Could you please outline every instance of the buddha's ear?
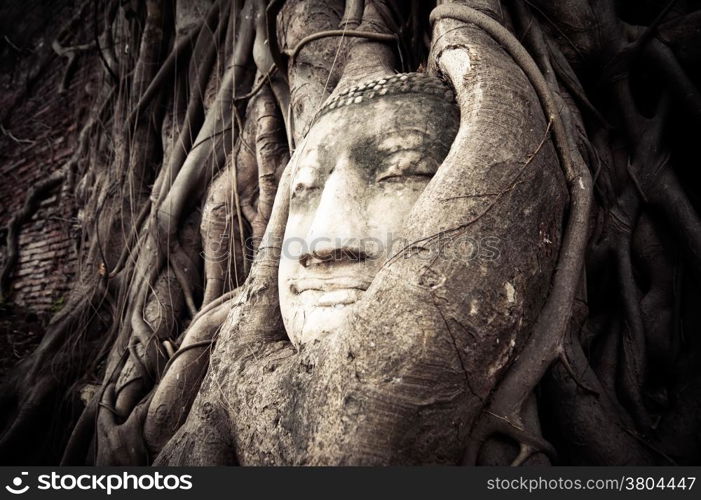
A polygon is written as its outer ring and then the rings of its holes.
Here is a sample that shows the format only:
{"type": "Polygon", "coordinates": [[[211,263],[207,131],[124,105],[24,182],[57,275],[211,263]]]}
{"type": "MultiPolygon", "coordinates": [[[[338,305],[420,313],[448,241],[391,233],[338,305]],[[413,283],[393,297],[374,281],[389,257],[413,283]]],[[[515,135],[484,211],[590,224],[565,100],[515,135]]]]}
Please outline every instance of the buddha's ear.
{"type": "Polygon", "coordinates": [[[233,342],[238,345],[264,341],[288,340],[282,321],[279,304],[278,283],[278,271],[288,213],[291,172],[291,166],[289,162],[282,175],[277,191],[270,219],[260,244],[249,275],[223,327],[222,334],[224,342],[233,342]]]}

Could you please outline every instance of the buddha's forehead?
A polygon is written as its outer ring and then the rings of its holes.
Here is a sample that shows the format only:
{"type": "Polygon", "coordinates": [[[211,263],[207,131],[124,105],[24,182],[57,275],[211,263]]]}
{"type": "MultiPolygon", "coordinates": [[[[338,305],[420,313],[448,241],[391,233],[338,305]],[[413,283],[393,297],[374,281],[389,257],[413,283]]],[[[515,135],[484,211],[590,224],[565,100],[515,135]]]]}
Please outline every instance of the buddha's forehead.
{"type": "Polygon", "coordinates": [[[351,149],[374,147],[392,148],[392,144],[420,147],[421,142],[429,143],[450,141],[455,133],[444,125],[447,113],[452,113],[452,107],[435,99],[435,97],[416,94],[403,94],[381,98],[377,98],[363,103],[340,107],[327,112],[314,123],[295,155],[298,159],[306,162],[316,160],[321,153],[332,154],[351,149]]]}

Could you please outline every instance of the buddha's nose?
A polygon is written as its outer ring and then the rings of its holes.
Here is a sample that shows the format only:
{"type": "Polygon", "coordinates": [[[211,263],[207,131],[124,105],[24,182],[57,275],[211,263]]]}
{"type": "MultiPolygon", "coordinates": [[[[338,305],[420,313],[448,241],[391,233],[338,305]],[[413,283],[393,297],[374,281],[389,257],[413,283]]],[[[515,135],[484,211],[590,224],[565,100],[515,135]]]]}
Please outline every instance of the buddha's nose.
{"type": "Polygon", "coordinates": [[[300,257],[300,261],[305,267],[317,263],[328,263],[334,261],[362,261],[368,257],[363,248],[365,240],[368,236],[365,220],[366,200],[366,184],[360,173],[355,171],[349,163],[341,161],[326,180],[317,209],[306,239],[307,251],[300,257]]]}

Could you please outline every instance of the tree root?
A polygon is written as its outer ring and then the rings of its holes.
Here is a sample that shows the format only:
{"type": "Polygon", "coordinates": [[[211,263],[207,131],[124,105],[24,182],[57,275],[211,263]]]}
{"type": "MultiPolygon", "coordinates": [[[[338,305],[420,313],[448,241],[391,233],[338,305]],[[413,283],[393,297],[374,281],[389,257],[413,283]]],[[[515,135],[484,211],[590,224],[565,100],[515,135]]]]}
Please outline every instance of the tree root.
{"type": "Polygon", "coordinates": [[[291,64],[294,64],[295,59],[303,47],[307,44],[316,40],[328,37],[337,37],[362,38],[373,41],[384,42],[398,42],[398,35],[352,30],[328,30],[315,33],[304,38],[292,49],[286,52],[290,59],[291,64]]]}
{"type": "MultiPolygon", "coordinates": [[[[513,466],[523,465],[529,458],[538,453],[545,453],[551,460],[556,461],[557,454],[553,446],[539,435],[527,431],[521,423],[511,421],[504,417],[487,411],[481,419],[481,432],[477,434],[473,432],[470,438],[468,448],[479,452],[491,436],[498,435],[508,437],[518,444],[518,454],[511,464],[513,466]]],[[[463,465],[476,465],[478,461],[478,455],[465,454],[463,465]]]]}
{"type": "MultiPolygon", "coordinates": [[[[571,194],[571,209],[563,240],[561,252],[551,291],[534,327],[528,343],[492,394],[484,415],[496,415],[519,430],[525,399],[534,389],[549,367],[559,356],[563,339],[571,317],[575,294],[584,266],[584,255],[588,239],[589,214],[592,202],[591,177],[581,158],[574,150],[574,143],[567,132],[551,89],[535,63],[517,39],[500,24],[488,16],[470,8],[451,4],[437,7],[430,15],[432,23],[442,18],[450,18],[477,25],[496,39],[519,64],[534,87],[543,107],[544,114],[553,121],[554,142],[571,194]]],[[[465,463],[476,463],[480,445],[492,431],[492,425],[479,418],[472,430],[473,439],[466,449],[465,463]]]]}

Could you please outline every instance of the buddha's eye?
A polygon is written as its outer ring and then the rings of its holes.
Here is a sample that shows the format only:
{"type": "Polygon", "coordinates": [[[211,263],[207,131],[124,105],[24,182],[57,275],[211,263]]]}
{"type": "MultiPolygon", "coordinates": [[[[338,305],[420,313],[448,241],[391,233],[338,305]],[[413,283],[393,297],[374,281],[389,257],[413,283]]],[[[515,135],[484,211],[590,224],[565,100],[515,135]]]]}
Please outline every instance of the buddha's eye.
{"type": "Polygon", "coordinates": [[[420,153],[412,151],[404,154],[397,158],[386,168],[381,169],[376,176],[376,182],[401,182],[407,180],[430,180],[437,170],[438,165],[435,160],[420,153]]]}
{"type": "Polygon", "coordinates": [[[428,174],[422,173],[412,174],[407,172],[395,174],[387,173],[381,175],[377,177],[376,182],[399,182],[410,179],[414,178],[419,180],[423,179],[430,180],[433,176],[433,174],[428,174]]]}

